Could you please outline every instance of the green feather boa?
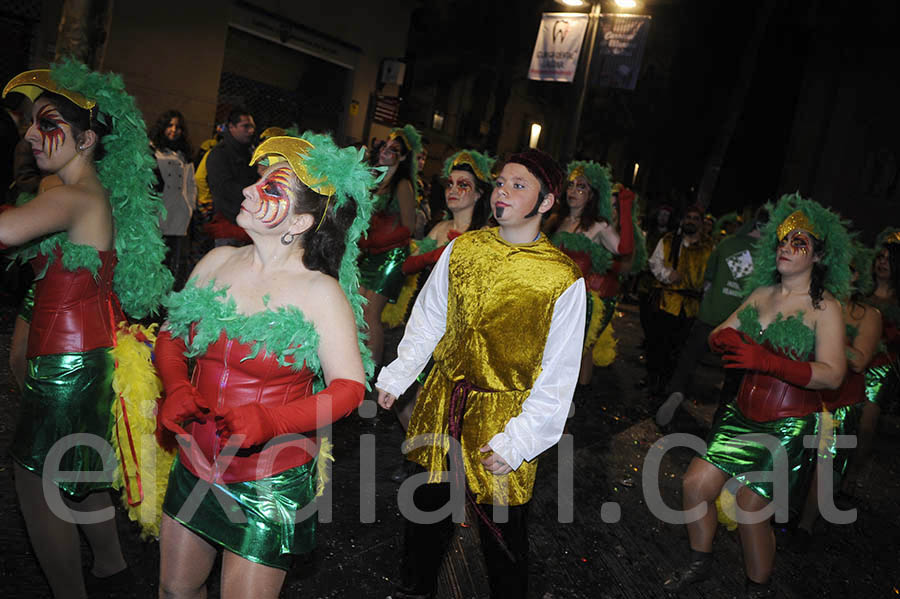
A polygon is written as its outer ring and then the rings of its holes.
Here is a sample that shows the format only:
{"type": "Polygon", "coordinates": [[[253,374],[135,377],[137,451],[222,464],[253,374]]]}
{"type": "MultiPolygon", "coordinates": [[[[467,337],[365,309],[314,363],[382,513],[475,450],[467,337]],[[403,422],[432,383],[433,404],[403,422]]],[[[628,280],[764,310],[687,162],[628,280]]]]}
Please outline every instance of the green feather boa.
{"type": "Polygon", "coordinates": [[[607,272],[612,265],[612,254],[601,244],[595,243],[582,234],[560,231],[551,236],[551,241],[555,246],[568,249],[574,251],[587,253],[591,257],[592,271],[598,274],[603,274],[607,272]]]}
{"type": "Polygon", "coordinates": [[[227,296],[227,288],[216,289],[214,280],[205,287],[198,287],[194,278],[181,291],[173,293],[162,301],[168,312],[168,328],[172,335],[184,340],[188,349],[186,356],[195,357],[204,353],[210,345],[216,342],[224,330],[226,337],[252,346],[251,352],[240,361],[254,359],[262,350],[266,356],[274,355],[281,366],[289,366],[298,372],[305,365],[316,375],[315,392],[325,387],[318,355],[319,335],[312,324],[298,308],[291,306],[269,309],[250,315],[238,313],[234,299],[227,296]],[[191,340],[191,328],[194,324],[194,336],[191,340]]]}
{"type": "Polygon", "coordinates": [[[762,230],[760,239],[754,244],[752,255],[754,268],[752,272],[744,281],[743,293],[748,294],[758,287],[774,285],[779,279],[776,262],[777,236],[777,228],[794,211],[801,210],[810,220],[825,248],[821,262],[826,268],[824,287],[838,300],[843,301],[849,296],[851,284],[850,262],[853,252],[850,236],[844,224],[838,215],[815,201],[803,198],[798,194],[784,195],[770,213],[770,219],[762,230]]]}
{"type": "Polygon", "coordinates": [[[755,305],[749,305],[738,313],[739,323],[739,330],[749,335],[758,343],[768,342],[771,346],[795,360],[808,361],[813,357],[815,346],[815,332],[803,323],[803,311],[798,311],[796,315],[784,317],[780,312],[774,321],[769,324],[765,330],[761,329],[758,310],[755,305]]]}
{"type": "MultiPolygon", "coordinates": [[[[133,98],[126,93],[121,77],[111,73],[103,74],[89,70],[85,65],[71,59],[65,59],[51,67],[51,78],[61,86],[95,100],[100,112],[108,117],[111,131],[101,139],[107,155],[96,164],[99,181],[109,194],[115,229],[115,247],[118,261],[114,275],[114,289],[125,311],[134,318],[141,318],[156,312],[162,298],[172,288],[173,276],[163,264],[166,248],[157,225],[164,210],[160,197],[150,191],[156,180],[153,171],[157,163],[150,153],[145,124],[133,98]]],[[[70,243],[65,231],[35,240],[12,253],[15,259],[26,262],[42,253],[53,259],[55,248],[60,248],[64,268],[71,270],[85,268],[95,274],[101,262],[95,248],[70,243]]]]}

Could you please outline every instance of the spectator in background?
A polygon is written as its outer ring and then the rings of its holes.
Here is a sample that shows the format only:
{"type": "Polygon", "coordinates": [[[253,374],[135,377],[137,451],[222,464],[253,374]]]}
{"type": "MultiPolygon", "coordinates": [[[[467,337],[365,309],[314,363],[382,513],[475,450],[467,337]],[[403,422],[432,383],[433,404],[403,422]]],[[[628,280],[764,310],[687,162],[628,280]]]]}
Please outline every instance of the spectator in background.
{"type": "Polygon", "coordinates": [[[649,385],[651,394],[659,393],[672,374],[678,353],[685,341],[699,309],[703,286],[705,268],[713,247],[711,241],[702,236],[703,209],[696,205],[687,207],[678,232],[665,234],[657,245],[649,261],[651,270],[660,289],[652,308],[656,310],[649,333],[651,342],[647,344],[649,385]]]}
{"type": "Polygon", "coordinates": [[[249,166],[252,144],[255,132],[255,123],[252,115],[245,108],[234,108],[228,116],[222,142],[216,145],[209,153],[207,161],[207,182],[213,198],[214,215],[208,230],[215,240],[215,246],[230,245],[242,245],[250,240],[247,235],[235,222],[243,198],[242,189],[258,181],[258,175],[254,167],[249,166]]]}
{"type": "Polygon", "coordinates": [[[168,247],[166,262],[175,279],[175,288],[180,289],[186,280],[188,264],[190,240],[188,233],[193,212],[196,206],[197,190],[194,178],[194,167],[190,160],[192,152],[183,115],[178,110],[168,110],[159,117],[149,133],[150,143],[157,161],[155,172],[157,179],[156,191],[161,194],[167,215],[160,222],[160,228],[168,247]]]}
{"type": "Polygon", "coordinates": [[[203,142],[194,158],[195,173],[194,178],[197,191],[197,203],[192,219],[190,266],[189,271],[193,268],[200,259],[214,247],[212,238],[205,228],[211,222],[213,215],[213,204],[212,195],[207,180],[207,163],[210,151],[221,141],[225,125],[217,125],[213,130],[213,136],[203,142]]]}
{"type": "MultiPolygon", "coordinates": [[[[739,307],[743,297],[742,282],[753,272],[752,247],[759,238],[761,230],[768,222],[768,208],[764,206],[757,210],[755,219],[739,230],[734,236],[726,237],[713,250],[706,264],[703,287],[704,291],[698,315],[692,326],[687,340],[679,356],[675,371],[666,388],[667,399],[657,411],[656,421],[659,426],[668,426],[689,388],[689,380],[707,349],[707,340],[711,332],[739,307]]],[[[728,370],[721,394],[727,401],[736,396],[742,373],[728,370]]]]}

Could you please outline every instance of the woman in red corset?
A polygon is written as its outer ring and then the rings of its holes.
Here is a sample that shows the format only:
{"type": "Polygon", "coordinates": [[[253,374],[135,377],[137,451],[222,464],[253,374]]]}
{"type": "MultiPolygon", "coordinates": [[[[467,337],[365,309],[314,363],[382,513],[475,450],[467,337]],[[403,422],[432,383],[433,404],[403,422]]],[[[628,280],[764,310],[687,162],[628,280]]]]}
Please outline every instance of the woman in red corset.
{"type": "Polygon", "coordinates": [[[130,579],[119,543],[109,494],[115,458],[106,453],[112,425],[111,409],[115,396],[112,386],[117,325],[124,320],[119,300],[127,313],[142,318],[157,307],[162,294],[170,288],[172,279],[161,263],[164,251],[157,224],[159,203],[149,197],[153,161],[147,150],[148,140],[139,114],[117,75],[94,73],[75,61],[64,61],[51,68],[22,73],[9,82],[3,92],[18,91],[33,99],[32,125],[25,134],[40,170],[56,175],[62,183],[0,214],[0,248],[15,246],[15,258],[30,261],[35,270],[33,303],[24,305],[23,316],[30,321],[26,351],[27,369],[22,386],[21,411],[10,453],[13,459],[17,494],[32,545],[55,597],[85,597],[87,592],[130,579]],[[92,550],[93,566],[82,574],[78,523],[92,550]]]}
{"type": "Polygon", "coordinates": [[[665,592],[676,593],[711,576],[713,539],[717,528],[716,500],[726,483],[737,484],[736,504],[746,514],[738,519],[746,579],[746,597],[772,597],[775,592],[770,583],[775,557],[775,541],[770,515],[759,514],[774,502],[777,516],[784,519],[791,494],[801,494],[816,452],[804,446],[804,437],[816,434],[817,413],[824,408],[821,390],[839,388],[846,371],[844,323],[838,298],[848,297],[850,284],[850,239],[838,216],[813,201],[794,196],[784,196],[774,209],[753,253],[754,272],[748,279],[750,294],[740,307],[711,333],[709,343],[713,350],[724,355],[725,367],[746,370],[737,398],[725,408],[711,431],[704,454],[693,459],[683,479],[683,501],[690,544],[690,564],[673,574],[663,585],[665,592]]]}
{"type": "Polygon", "coordinates": [[[368,220],[371,174],[354,148],[338,149],[327,135],[304,134],[304,139],[285,136],[269,137],[254,152],[253,163],[264,161],[267,168],[258,183],[246,188],[237,221],[253,240],[252,246],[215,248],[199,262],[184,290],[167,298],[168,320],[157,342],[156,361],[167,393],[159,414],[160,424],[181,435],[179,455],[170,474],[161,529],[161,595],[168,597],[202,597],[218,548],[224,548],[222,595],[237,597],[277,597],[293,555],[313,549],[316,513],[307,513],[319,490],[319,474],[327,458],[318,452],[317,430],[348,414],[362,402],[371,362],[358,333],[363,324],[361,299],[357,291],[357,241],[368,220]],[[197,484],[213,486],[196,503],[190,499],[197,484]],[[189,357],[197,359],[193,374],[188,371],[189,357]]]}
{"type": "MultiPolygon", "coordinates": [[[[443,172],[445,179],[445,199],[452,218],[438,222],[423,240],[414,243],[415,248],[412,255],[404,261],[402,268],[403,274],[416,276],[413,282],[418,293],[434,266],[449,243],[465,232],[478,230],[485,226],[489,215],[489,198],[493,189],[492,169],[495,159],[474,150],[461,150],[450,156],[444,163],[443,172]]],[[[426,368],[417,378],[419,385],[413,398],[394,407],[402,427],[406,430],[418,396],[430,370],[426,368]]],[[[411,462],[405,462],[391,474],[391,479],[401,483],[411,471],[411,462]]],[[[403,311],[408,312],[415,300],[414,296],[409,298],[409,307],[403,311]]]]}
{"type": "Polygon", "coordinates": [[[576,262],[583,274],[589,295],[587,322],[579,384],[586,385],[590,383],[594,366],[592,350],[598,339],[612,319],[619,290],[619,273],[628,270],[635,243],[632,209],[634,194],[625,188],[617,189],[615,207],[612,202],[613,189],[608,168],[592,161],[575,161],[568,165],[568,184],[565,202],[561,203],[560,213],[544,227],[554,243],[576,262]]]}
{"type": "Polygon", "coordinates": [[[418,156],[423,150],[420,134],[412,125],[393,129],[375,156],[373,166],[381,167],[385,174],[374,190],[375,207],[366,236],[358,242],[361,250],[360,269],[360,292],[367,300],[364,309],[364,315],[368,330],[368,345],[377,366],[381,364],[383,349],[383,328],[381,320],[382,312],[388,302],[395,302],[404,282],[402,266],[409,253],[409,243],[416,226],[416,189],[418,156]]]}

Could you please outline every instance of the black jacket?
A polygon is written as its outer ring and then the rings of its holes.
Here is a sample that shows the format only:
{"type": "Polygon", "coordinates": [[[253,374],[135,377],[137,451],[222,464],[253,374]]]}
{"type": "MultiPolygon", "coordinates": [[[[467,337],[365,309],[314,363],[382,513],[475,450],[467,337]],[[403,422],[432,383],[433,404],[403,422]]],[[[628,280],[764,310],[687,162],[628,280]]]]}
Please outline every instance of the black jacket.
{"type": "Polygon", "coordinates": [[[207,180],[213,199],[214,210],[219,213],[234,224],[243,199],[242,190],[259,179],[256,168],[249,166],[251,155],[251,145],[240,145],[226,130],[223,140],[212,149],[207,160],[207,180]]]}

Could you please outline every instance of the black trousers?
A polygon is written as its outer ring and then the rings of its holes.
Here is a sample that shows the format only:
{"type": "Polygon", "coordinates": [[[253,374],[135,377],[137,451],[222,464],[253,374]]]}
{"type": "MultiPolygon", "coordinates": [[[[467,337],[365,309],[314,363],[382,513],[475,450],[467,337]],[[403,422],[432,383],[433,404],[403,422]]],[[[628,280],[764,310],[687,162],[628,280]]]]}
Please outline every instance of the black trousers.
{"type": "Polygon", "coordinates": [[[686,316],[682,313],[676,316],[660,309],[654,316],[651,334],[651,343],[647,351],[647,366],[649,374],[656,377],[663,384],[671,378],[674,372],[678,354],[686,340],[689,331],[694,319],[686,316]]]}
{"type": "MultiPolygon", "coordinates": [[[[498,542],[492,531],[478,518],[481,545],[487,568],[492,599],[513,599],[526,597],[528,588],[528,561],[529,545],[527,533],[527,518],[528,504],[508,507],[508,519],[506,523],[495,523],[508,549],[515,559],[511,560],[498,542]]],[[[421,597],[433,597],[439,568],[452,536],[454,528],[450,516],[433,524],[420,524],[407,520],[405,526],[401,581],[398,591],[400,596],[421,597]]],[[[451,498],[450,483],[434,483],[420,486],[414,492],[413,501],[418,509],[424,511],[434,511],[445,506],[451,498]]],[[[492,505],[482,505],[489,518],[492,513],[492,505]]],[[[417,472],[425,472],[421,467],[417,467],[417,472]]]]}
{"type": "Polygon", "coordinates": [[[707,340],[714,327],[698,319],[693,322],[687,338],[681,350],[678,354],[678,360],[673,375],[669,380],[666,390],[666,395],[679,391],[684,393],[688,391],[689,381],[692,377],[700,361],[708,350],[708,344],[707,340]]]}

